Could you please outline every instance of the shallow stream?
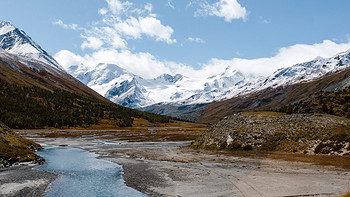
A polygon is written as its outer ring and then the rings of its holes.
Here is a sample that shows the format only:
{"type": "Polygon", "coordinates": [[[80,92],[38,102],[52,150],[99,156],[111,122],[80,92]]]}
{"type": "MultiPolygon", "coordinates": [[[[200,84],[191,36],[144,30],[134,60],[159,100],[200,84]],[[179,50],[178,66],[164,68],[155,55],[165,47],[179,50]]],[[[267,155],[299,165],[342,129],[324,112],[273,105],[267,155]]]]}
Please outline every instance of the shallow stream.
{"type": "Polygon", "coordinates": [[[86,197],[93,196],[120,196],[145,197],[146,195],[136,190],[125,185],[122,174],[123,175],[122,166],[102,159],[97,159],[98,155],[87,151],[72,147],[67,146],[65,147],[47,147],[42,151],[38,151],[37,154],[44,158],[47,162],[43,165],[36,168],[38,169],[53,172],[60,175],[50,186],[45,195],[46,197],[71,196],[82,196],[86,197]]]}

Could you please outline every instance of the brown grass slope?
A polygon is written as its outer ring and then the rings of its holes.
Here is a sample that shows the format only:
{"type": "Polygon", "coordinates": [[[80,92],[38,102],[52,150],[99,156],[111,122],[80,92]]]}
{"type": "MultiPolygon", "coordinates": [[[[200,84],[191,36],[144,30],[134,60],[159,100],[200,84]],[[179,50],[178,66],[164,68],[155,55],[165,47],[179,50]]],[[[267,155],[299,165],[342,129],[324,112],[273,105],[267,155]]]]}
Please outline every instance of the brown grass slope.
{"type": "Polygon", "coordinates": [[[36,155],[34,151],[41,148],[40,145],[32,141],[20,136],[16,134],[7,127],[7,126],[0,122],[0,167],[4,167],[9,166],[16,162],[35,161],[40,161],[40,157],[36,155]]]}
{"type": "Polygon", "coordinates": [[[202,148],[218,150],[224,149],[229,150],[249,150],[272,151],[278,151],[293,152],[313,154],[327,154],[350,155],[350,119],[346,118],[329,115],[293,114],[288,114],[273,112],[245,112],[229,116],[218,122],[196,139],[192,146],[202,148]]]}
{"type": "Polygon", "coordinates": [[[171,118],[163,116],[131,109],[116,104],[103,97],[71,76],[40,62],[29,60],[23,64],[16,60],[16,56],[7,54],[0,56],[0,121],[4,122],[8,127],[19,129],[32,129],[52,127],[61,128],[66,128],[87,127],[98,124],[103,120],[110,121],[113,127],[132,127],[134,118],[144,119],[152,123],[159,123],[169,122],[171,118]]]}
{"type": "Polygon", "coordinates": [[[57,70],[57,74],[53,74],[45,70],[31,69],[19,62],[15,60],[8,57],[0,57],[0,79],[2,79],[9,83],[18,85],[23,86],[37,86],[44,89],[53,91],[52,90],[56,88],[76,93],[85,95],[93,98],[97,98],[105,101],[109,101],[108,100],[76,79],[70,75],[57,70]]]}
{"type": "Polygon", "coordinates": [[[300,101],[318,93],[331,86],[341,82],[350,78],[350,69],[347,69],[342,72],[330,75],[313,81],[290,85],[285,86],[281,86],[274,89],[265,89],[261,91],[255,92],[245,95],[236,97],[226,100],[218,102],[213,103],[208,105],[201,116],[199,117],[197,122],[204,123],[214,123],[226,116],[231,115],[238,112],[247,111],[253,111],[276,110],[280,108],[300,101]]]}

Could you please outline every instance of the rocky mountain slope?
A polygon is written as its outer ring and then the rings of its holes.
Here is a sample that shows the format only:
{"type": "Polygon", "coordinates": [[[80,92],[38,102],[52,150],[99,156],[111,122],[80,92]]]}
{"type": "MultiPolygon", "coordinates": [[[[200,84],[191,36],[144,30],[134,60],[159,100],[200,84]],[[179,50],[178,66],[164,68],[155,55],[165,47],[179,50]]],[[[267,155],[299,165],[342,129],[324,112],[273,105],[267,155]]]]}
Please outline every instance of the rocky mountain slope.
{"type": "Polygon", "coordinates": [[[350,155],[350,119],[327,115],[295,114],[288,115],[288,114],[272,112],[247,112],[245,113],[238,113],[225,118],[210,128],[191,145],[194,147],[198,147],[217,150],[223,149],[230,150],[245,150],[280,151],[295,152],[313,154],[327,154],[350,155]]]}

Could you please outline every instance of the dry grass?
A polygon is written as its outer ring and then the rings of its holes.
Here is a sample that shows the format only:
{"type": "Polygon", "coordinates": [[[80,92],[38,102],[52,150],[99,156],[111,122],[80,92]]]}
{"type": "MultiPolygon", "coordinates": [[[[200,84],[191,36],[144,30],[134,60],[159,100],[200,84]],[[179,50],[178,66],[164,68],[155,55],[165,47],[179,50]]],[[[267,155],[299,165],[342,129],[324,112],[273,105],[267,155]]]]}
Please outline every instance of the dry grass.
{"type": "Polygon", "coordinates": [[[8,128],[2,124],[0,122],[0,159],[4,160],[2,164],[12,164],[16,162],[33,161],[39,159],[39,156],[36,155],[33,150],[28,147],[36,148],[40,147],[40,145],[34,142],[23,137],[19,136],[14,133],[8,128]]]}
{"type": "Polygon", "coordinates": [[[347,193],[342,196],[343,197],[350,197],[350,192],[347,193]]]}
{"type": "Polygon", "coordinates": [[[76,138],[81,137],[99,137],[105,139],[124,140],[136,142],[147,141],[188,141],[196,139],[199,136],[207,129],[206,125],[184,122],[178,121],[174,121],[170,123],[162,123],[154,124],[150,123],[146,120],[142,119],[136,119],[134,122],[134,127],[124,127],[122,128],[111,125],[108,121],[101,122],[101,124],[92,126],[88,128],[77,128],[74,130],[67,130],[69,129],[61,130],[55,129],[33,130],[18,130],[16,131],[24,135],[37,135],[44,138],[48,137],[52,138],[65,137],[72,137],[76,138]]]}

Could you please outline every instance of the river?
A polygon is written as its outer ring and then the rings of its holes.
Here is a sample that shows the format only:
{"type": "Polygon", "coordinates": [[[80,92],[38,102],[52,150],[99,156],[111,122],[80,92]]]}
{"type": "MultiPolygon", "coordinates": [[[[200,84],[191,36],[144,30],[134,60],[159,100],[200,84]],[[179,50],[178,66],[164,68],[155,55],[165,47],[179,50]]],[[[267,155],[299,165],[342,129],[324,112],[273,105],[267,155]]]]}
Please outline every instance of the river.
{"type": "Polygon", "coordinates": [[[87,197],[91,196],[120,196],[145,197],[146,195],[132,188],[126,186],[123,179],[123,175],[122,166],[106,160],[97,159],[98,155],[84,150],[68,146],[64,147],[47,147],[42,151],[38,151],[37,154],[44,158],[47,162],[43,165],[36,168],[38,169],[53,172],[60,175],[54,182],[52,182],[45,194],[46,197],[72,196],[76,197],[81,196],[87,197]]]}

